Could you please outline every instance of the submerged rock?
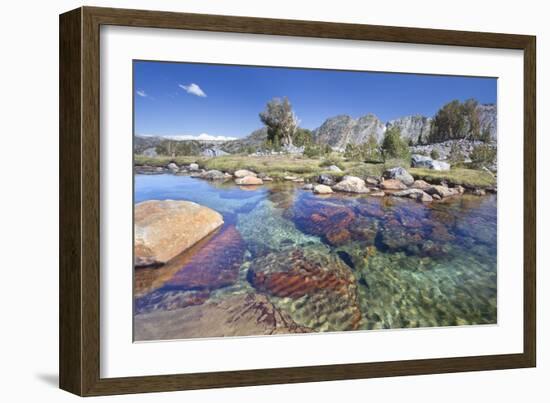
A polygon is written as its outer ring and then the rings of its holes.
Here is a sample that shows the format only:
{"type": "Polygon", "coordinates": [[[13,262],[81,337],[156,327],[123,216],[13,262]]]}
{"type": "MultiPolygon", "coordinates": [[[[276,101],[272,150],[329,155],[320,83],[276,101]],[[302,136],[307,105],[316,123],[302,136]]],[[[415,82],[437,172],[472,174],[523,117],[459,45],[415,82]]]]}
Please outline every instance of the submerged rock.
{"type": "Polygon", "coordinates": [[[253,257],[261,256],[274,251],[280,251],[288,248],[307,247],[313,243],[321,244],[321,240],[318,237],[306,234],[295,227],[292,222],[282,217],[282,211],[268,203],[262,208],[256,208],[249,213],[241,215],[238,224],[238,229],[247,244],[247,248],[253,257]]]}
{"type": "Polygon", "coordinates": [[[164,284],[164,288],[168,289],[187,290],[211,290],[227,286],[232,284],[237,280],[239,268],[243,262],[246,246],[240,234],[234,226],[229,226],[214,236],[199,250],[189,256],[183,256],[180,262],[180,270],[170,279],[164,284]]]}
{"type": "Polygon", "coordinates": [[[134,215],[135,240],[134,245],[134,266],[147,266],[163,264],[189,248],[221,226],[224,218],[217,212],[211,209],[192,202],[167,200],[163,201],[152,200],[136,204],[134,215]]]}
{"type": "Polygon", "coordinates": [[[309,248],[307,249],[296,249],[278,253],[273,253],[253,261],[248,272],[248,280],[258,291],[272,296],[292,300],[290,301],[281,301],[281,305],[286,305],[286,310],[296,322],[305,326],[327,330],[352,330],[357,328],[361,319],[361,313],[358,306],[356,281],[352,271],[341,259],[325,252],[309,248]]]}
{"type": "Polygon", "coordinates": [[[332,189],[338,191],[342,192],[357,193],[368,193],[370,190],[366,186],[365,181],[357,177],[353,176],[345,176],[342,180],[332,187],[332,189]]]}
{"type": "Polygon", "coordinates": [[[331,238],[334,240],[335,235],[340,231],[347,228],[351,224],[355,218],[355,214],[352,208],[336,204],[311,201],[307,201],[293,209],[293,220],[298,228],[309,234],[320,236],[327,242],[329,232],[333,232],[331,238]]]}
{"type": "Polygon", "coordinates": [[[210,301],[201,305],[189,306],[183,308],[165,311],[157,311],[135,315],[134,320],[135,338],[140,341],[151,340],[205,337],[240,336],[282,334],[312,332],[309,328],[296,324],[287,313],[283,312],[271,303],[266,296],[257,294],[248,293],[234,295],[215,301],[210,301]]]}
{"type": "Polygon", "coordinates": [[[189,306],[203,304],[209,297],[211,293],[207,290],[156,290],[144,296],[139,297],[135,299],[134,308],[135,315],[154,311],[167,311],[182,308],[189,306]]]}

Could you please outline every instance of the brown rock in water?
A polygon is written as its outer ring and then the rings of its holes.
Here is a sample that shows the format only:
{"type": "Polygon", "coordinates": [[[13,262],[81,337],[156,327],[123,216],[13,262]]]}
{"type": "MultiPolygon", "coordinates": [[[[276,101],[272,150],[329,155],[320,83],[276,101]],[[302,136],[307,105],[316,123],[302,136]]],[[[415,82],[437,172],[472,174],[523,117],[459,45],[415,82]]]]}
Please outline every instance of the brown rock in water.
{"type": "Polygon", "coordinates": [[[185,280],[187,285],[173,286],[172,290],[183,290],[190,288],[189,284],[194,284],[200,289],[211,289],[234,283],[243,258],[245,249],[245,245],[238,232],[233,225],[219,232],[212,234],[200,241],[187,251],[179,255],[163,266],[158,268],[137,268],[134,272],[134,295],[139,298],[165,286],[169,282],[180,272],[185,269],[190,269],[185,275],[180,274],[178,278],[185,280]],[[200,264],[205,266],[204,273],[200,273],[200,264]],[[193,282],[188,278],[194,278],[193,282]],[[202,277],[202,281],[197,280],[202,277]]]}
{"type": "Polygon", "coordinates": [[[236,180],[235,178],[235,183],[238,185],[245,185],[243,186],[252,185],[261,185],[263,184],[263,180],[255,176],[246,176],[242,177],[238,177],[236,180]]]}
{"type": "Polygon", "coordinates": [[[192,289],[204,289],[211,290],[227,286],[232,284],[237,280],[238,272],[243,260],[246,247],[244,241],[235,226],[230,226],[217,234],[205,245],[200,250],[188,257],[188,261],[184,262],[178,272],[164,284],[164,288],[189,290],[192,289]]]}
{"type": "Polygon", "coordinates": [[[298,301],[287,311],[297,323],[310,327],[331,330],[356,330],[362,317],[357,301],[357,290],[356,281],[352,271],[341,259],[329,254],[325,250],[303,249],[295,249],[288,251],[273,253],[257,259],[252,262],[248,272],[248,278],[251,284],[260,292],[277,297],[288,298],[298,301]]]}
{"type": "Polygon", "coordinates": [[[356,208],[357,213],[364,216],[377,217],[379,218],[384,216],[384,211],[381,207],[378,201],[373,201],[367,200],[365,203],[359,204],[356,208]]]}
{"type": "Polygon", "coordinates": [[[384,190],[402,190],[407,188],[407,186],[403,184],[400,180],[396,179],[386,179],[380,184],[380,188],[384,190]]]}
{"type": "Polygon", "coordinates": [[[334,246],[338,246],[343,244],[347,242],[351,239],[351,234],[349,230],[345,228],[336,228],[336,229],[329,231],[325,236],[326,239],[329,244],[334,246]]]}
{"type": "Polygon", "coordinates": [[[165,263],[189,248],[221,226],[224,218],[214,210],[189,201],[176,201],[170,200],[162,201],[152,200],[136,204],[134,215],[135,238],[134,249],[135,258],[134,262],[135,266],[147,266],[165,263]]]}
{"type": "Polygon", "coordinates": [[[311,329],[296,324],[289,315],[281,311],[271,303],[267,297],[263,295],[249,293],[230,296],[217,301],[212,301],[199,305],[167,311],[157,311],[135,315],[134,320],[134,336],[137,341],[179,339],[203,337],[220,337],[300,333],[311,332],[311,329]]]}
{"type": "Polygon", "coordinates": [[[355,218],[355,214],[351,208],[343,206],[320,202],[316,203],[311,201],[303,204],[302,207],[294,210],[294,216],[295,222],[298,228],[309,234],[325,237],[325,240],[328,232],[341,230],[347,228],[355,218]]]}

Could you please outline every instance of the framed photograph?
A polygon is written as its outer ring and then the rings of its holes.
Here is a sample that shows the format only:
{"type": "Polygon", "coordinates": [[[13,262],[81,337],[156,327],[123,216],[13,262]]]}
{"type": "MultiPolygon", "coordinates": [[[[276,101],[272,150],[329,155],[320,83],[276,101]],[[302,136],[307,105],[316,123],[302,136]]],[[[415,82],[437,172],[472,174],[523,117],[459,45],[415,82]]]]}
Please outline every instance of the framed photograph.
{"type": "Polygon", "coordinates": [[[60,15],[60,387],[83,396],[534,367],[536,362],[535,283],[536,196],[535,113],[535,36],[84,7],[60,15]]]}

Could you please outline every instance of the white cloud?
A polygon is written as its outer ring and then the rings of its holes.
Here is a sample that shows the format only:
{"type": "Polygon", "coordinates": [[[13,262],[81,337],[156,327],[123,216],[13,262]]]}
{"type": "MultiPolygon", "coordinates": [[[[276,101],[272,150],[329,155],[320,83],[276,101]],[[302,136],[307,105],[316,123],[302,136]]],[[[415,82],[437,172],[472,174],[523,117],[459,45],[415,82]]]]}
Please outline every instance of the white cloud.
{"type": "Polygon", "coordinates": [[[188,93],[200,97],[207,97],[206,93],[202,90],[198,84],[192,83],[188,85],[179,84],[177,85],[188,93]]]}
{"type": "Polygon", "coordinates": [[[161,137],[173,140],[189,140],[212,141],[226,141],[235,140],[238,138],[229,136],[215,135],[211,135],[206,133],[202,133],[198,135],[187,135],[183,134],[179,135],[164,135],[144,134],[140,134],[137,136],[146,137],[161,137]]]}
{"type": "Polygon", "coordinates": [[[141,90],[137,90],[136,92],[138,96],[139,95],[141,97],[147,97],[147,95],[145,91],[141,90]]]}

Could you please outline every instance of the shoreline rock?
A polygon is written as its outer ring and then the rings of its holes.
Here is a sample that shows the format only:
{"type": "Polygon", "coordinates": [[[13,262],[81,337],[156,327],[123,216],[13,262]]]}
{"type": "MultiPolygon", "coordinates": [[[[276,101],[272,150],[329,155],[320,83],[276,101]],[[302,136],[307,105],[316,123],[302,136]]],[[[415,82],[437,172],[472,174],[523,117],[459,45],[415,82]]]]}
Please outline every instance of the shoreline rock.
{"type": "Polygon", "coordinates": [[[317,194],[329,194],[333,193],[333,192],[332,188],[326,185],[318,184],[313,187],[313,192],[317,194]]]}
{"type": "Polygon", "coordinates": [[[387,179],[380,183],[380,188],[384,190],[402,190],[407,189],[407,186],[403,184],[400,180],[396,179],[387,179]]]}
{"type": "Polygon", "coordinates": [[[370,189],[366,187],[365,181],[360,178],[353,176],[345,175],[342,180],[332,187],[333,190],[341,192],[354,193],[358,193],[362,194],[365,193],[369,193],[370,189]]]}
{"type": "Polygon", "coordinates": [[[209,208],[190,201],[158,200],[151,200],[136,204],[134,214],[135,241],[134,246],[134,265],[140,267],[164,264],[186,250],[217,229],[223,224],[223,218],[221,214],[209,208]]]}
{"type": "Polygon", "coordinates": [[[394,168],[388,169],[384,171],[383,176],[386,179],[393,179],[401,181],[404,185],[409,186],[413,184],[414,180],[413,176],[402,167],[396,167],[394,168]]]}
{"type": "Polygon", "coordinates": [[[246,176],[242,177],[237,177],[234,182],[238,185],[244,186],[257,185],[261,185],[263,184],[263,180],[255,176],[246,176]]]}

